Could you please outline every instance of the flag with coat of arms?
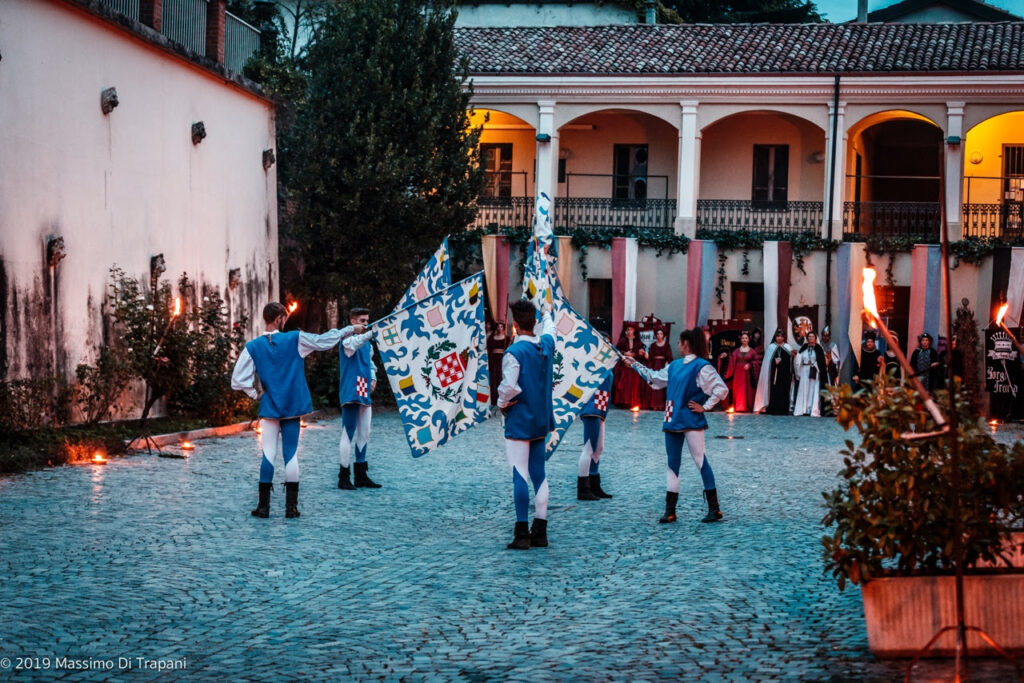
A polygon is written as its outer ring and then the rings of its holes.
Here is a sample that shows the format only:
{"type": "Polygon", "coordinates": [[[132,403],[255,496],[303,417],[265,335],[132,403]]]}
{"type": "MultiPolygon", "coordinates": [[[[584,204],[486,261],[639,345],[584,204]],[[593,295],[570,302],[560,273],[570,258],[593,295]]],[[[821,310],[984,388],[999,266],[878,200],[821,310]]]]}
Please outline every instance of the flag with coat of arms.
{"type": "Polygon", "coordinates": [[[421,272],[409,287],[393,312],[397,312],[451,285],[450,261],[447,237],[432,256],[421,272]]]}
{"type": "Polygon", "coordinates": [[[412,455],[419,457],[444,444],[454,436],[487,419],[490,413],[490,386],[487,360],[484,309],[484,285],[482,271],[431,295],[374,323],[373,328],[378,350],[396,400],[412,455]]]}
{"type": "Polygon", "coordinates": [[[546,444],[546,458],[553,454],[565,433],[618,361],[618,353],[611,343],[574,310],[565,297],[556,272],[548,259],[553,245],[549,207],[551,202],[544,196],[538,205],[534,221],[534,236],[529,245],[523,279],[523,296],[541,310],[545,304],[551,305],[553,320],[556,327],[555,350],[553,360],[553,407],[556,428],[549,434],[546,444]]]}

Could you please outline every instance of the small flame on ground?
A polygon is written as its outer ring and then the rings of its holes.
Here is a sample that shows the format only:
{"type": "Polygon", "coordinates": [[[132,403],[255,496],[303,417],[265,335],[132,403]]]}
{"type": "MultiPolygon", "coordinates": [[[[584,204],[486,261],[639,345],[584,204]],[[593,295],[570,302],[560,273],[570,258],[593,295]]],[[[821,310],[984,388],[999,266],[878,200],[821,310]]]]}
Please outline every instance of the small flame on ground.
{"type": "Polygon", "coordinates": [[[729,407],[726,411],[726,413],[731,415],[735,413],[735,408],[733,407],[729,407]]]}
{"type": "Polygon", "coordinates": [[[255,431],[258,435],[261,434],[262,434],[262,430],[261,426],[257,425],[255,429],[255,431]]]}
{"type": "Polygon", "coordinates": [[[172,317],[178,317],[181,313],[181,298],[176,296],[172,317]]]}
{"type": "Polygon", "coordinates": [[[631,411],[635,413],[636,413],[640,411],[640,407],[639,405],[635,405],[631,407],[631,411]]]}
{"type": "Polygon", "coordinates": [[[94,464],[104,464],[108,461],[106,457],[101,451],[97,451],[93,454],[91,462],[94,464]]]}
{"type": "Polygon", "coordinates": [[[185,441],[181,443],[181,449],[186,451],[190,451],[196,449],[193,443],[189,441],[185,441]]]}
{"type": "Polygon", "coordinates": [[[998,310],[996,318],[996,325],[1002,325],[1003,318],[1008,310],[1008,303],[1003,303],[998,310]]]}
{"type": "Polygon", "coordinates": [[[862,289],[864,310],[870,313],[870,323],[873,328],[877,326],[875,321],[880,319],[878,312],[874,288],[874,283],[877,276],[877,271],[873,268],[867,267],[863,269],[863,282],[862,289]]]}

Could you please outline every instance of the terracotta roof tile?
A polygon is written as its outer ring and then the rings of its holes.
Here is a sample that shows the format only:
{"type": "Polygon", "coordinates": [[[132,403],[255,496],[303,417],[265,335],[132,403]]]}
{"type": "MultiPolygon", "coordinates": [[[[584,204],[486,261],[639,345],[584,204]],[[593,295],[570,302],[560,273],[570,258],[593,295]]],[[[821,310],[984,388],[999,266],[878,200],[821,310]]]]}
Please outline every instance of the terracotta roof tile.
{"type": "Polygon", "coordinates": [[[808,73],[934,72],[953,71],[1024,71],[1024,22],[947,24],[874,24],[626,25],[591,27],[537,27],[457,28],[456,43],[470,61],[470,73],[569,74],[808,73]]]}

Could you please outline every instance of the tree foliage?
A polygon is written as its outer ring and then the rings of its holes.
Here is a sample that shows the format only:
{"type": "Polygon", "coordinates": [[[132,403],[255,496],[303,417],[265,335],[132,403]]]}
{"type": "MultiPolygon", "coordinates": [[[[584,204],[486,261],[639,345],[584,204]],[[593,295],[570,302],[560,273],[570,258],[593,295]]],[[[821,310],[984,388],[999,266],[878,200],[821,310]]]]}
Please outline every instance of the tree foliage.
{"type": "Polygon", "coordinates": [[[308,82],[306,97],[295,123],[294,214],[283,228],[285,255],[296,262],[294,282],[286,283],[293,293],[311,299],[337,299],[343,306],[368,305],[378,311],[397,299],[447,233],[464,229],[474,216],[473,202],[483,185],[483,171],[477,166],[479,130],[470,129],[467,112],[471,93],[467,85],[467,64],[457,53],[453,39],[454,13],[449,5],[434,5],[427,11],[415,0],[357,0],[330,5],[306,59],[308,82]]]}
{"type": "Polygon", "coordinates": [[[808,0],[728,0],[721,2],[710,2],[706,0],[670,0],[664,4],[687,23],[815,23],[823,21],[814,3],[808,0]]]}

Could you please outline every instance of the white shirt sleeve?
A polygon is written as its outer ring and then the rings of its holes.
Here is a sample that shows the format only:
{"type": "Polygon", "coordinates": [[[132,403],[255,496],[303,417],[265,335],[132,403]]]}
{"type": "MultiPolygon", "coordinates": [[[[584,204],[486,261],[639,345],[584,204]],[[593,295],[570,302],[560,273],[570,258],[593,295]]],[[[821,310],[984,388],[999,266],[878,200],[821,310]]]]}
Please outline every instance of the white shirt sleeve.
{"type": "Polygon", "coordinates": [[[521,389],[518,384],[518,379],[520,372],[520,366],[517,360],[513,354],[507,352],[502,354],[502,380],[497,389],[498,399],[497,403],[498,407],[503,409],[509,405],[515,397],[521,393],[521,389]]]}
{"type": "Polygon", "coordinates": [[[548,312],[543,314],[541,321],[541,334],[538,336],[549,335],[556,338],[557,332],[551,313],[548,312]]]}
{"type": "Polygon", "coordinates": [[[711,365],[704,365],[698,374],[697,379],[697,384],[703,393],[709,396],[703,405],[704,410],[710,410],[718,403],[724,400],[728,397],[729,391],[727,386],[724,381],[711,365]]]}
{"type": "Polygon", "coordinates": [[[350,326],[340,329],[332,329],[320,335],[316,335],[300,331],[298,345],[298,352],[303,359],[315,351],[327,351],[352,334],[352,327],[350,326]]]}
{"type": "Polygon", "coordinates": [[[373,335],[373,330],[361,334],[348,336],[342,343],[342,349],[347,357],[352,357],[358,349],[362,347],[365,343],[371,339],[373,335]]]}
{"type": "Polygon", "coordinates": [[[658,390],[666,388],[668,384],[668,366],[659,370],[652,370],[638,362],[633,364],[633,368],[653,389],[658,390]]]}
{"type": "Polygon", "coordinates": [[[255,388],[255,365],[247,349],[243,348],[236,362],[231,379],[231,389],[245,392],[249,397],[255,400],[258,399],[258,393],[255,388]]]}

